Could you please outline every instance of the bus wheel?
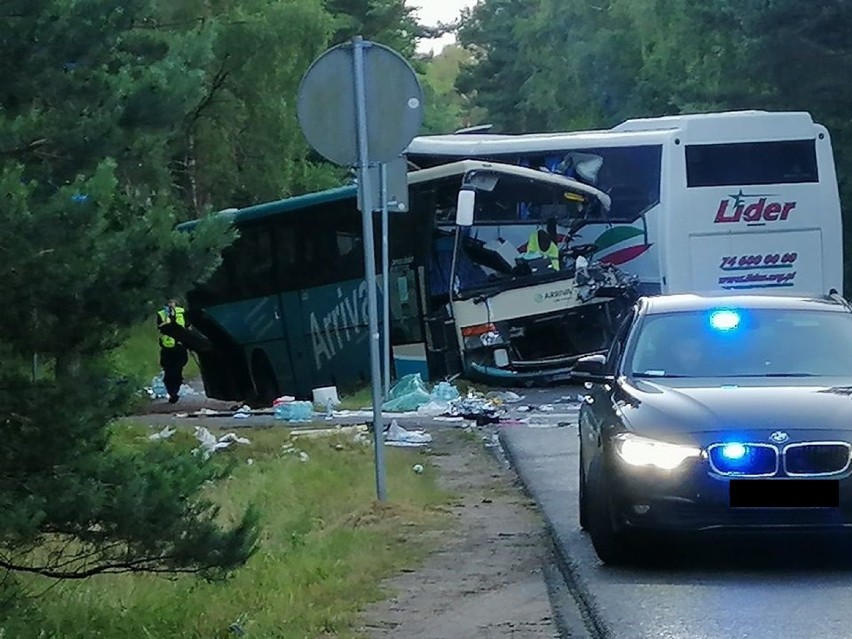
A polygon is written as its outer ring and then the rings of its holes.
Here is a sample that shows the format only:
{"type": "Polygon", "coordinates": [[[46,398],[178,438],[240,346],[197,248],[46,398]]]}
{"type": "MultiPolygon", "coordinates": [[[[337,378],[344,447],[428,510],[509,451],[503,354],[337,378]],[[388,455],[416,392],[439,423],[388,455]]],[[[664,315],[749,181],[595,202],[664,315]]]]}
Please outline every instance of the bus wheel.
{"type": "Polygon", "coordinates": [[[261,351],[254,351],[252,358],[252,366],[251,368],[254,387],[254,394],[249,403],[254,407],[270,407],[272,403],[279,395],[278,383],[273,369],[266,355],[261,351]]]}

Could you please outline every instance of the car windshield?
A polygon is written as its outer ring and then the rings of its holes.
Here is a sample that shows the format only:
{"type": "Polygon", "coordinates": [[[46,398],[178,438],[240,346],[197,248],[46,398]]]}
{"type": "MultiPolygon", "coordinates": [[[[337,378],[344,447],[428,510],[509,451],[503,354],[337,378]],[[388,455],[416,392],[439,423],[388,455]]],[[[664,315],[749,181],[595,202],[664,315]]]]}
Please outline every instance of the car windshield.
{"type": "Polygon", "coordinates": [[[719,309],[711,311],[667,313],[647,316],[641,325],[626,362],[625,370],[638,377],[769,377],[852,376],[852,314],[826,311],[780,309],[719,309]]]}

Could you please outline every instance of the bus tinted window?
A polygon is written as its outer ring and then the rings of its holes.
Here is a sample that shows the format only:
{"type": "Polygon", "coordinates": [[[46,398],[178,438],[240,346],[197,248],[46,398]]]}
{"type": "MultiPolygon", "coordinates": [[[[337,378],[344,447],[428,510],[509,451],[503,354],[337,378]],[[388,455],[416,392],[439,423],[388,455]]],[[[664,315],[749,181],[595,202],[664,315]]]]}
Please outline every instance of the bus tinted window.
{"type": "Polygon", "coordinates": [[[785,184],[794,183],[817,183],[818,177],[815,144],[814,140],[802,140],[706,145],[686,145],[687,187],[696,187],[785,184]]]}
{"type": "Polygon", "coordinates": [[[302,252],[297,271],[298,281],[295,288],[316,286],[364,277],[363,245],[361,219],[354,200],[346,200],[329,204],[317,209],[310,209],[300,213],[300,240],[302,252]]]}
{"type": "Polygon", "coordinates": [[[231,276],[230,287],[230,296],[236,299],[245,299],[273,294],[278,288],[274,273],[273,264],[272,236],[268,225],[253,227],[245,227],[240,229],[240,237],[236,240],[233,252],[224,258],[231,276]]]}
{"type": "MultiPolygon", "coordinates": [[[[613,204],[607,219],[613,222],[632,222],[660,202],[662,145],[644,145],[642,146],[588,148],[527,153],[520,156],[499,154],[478,156],[469,158],[524,166],[537,169],[542,168],[557,172],[569,153],[597,155],[601,158],[602,162],[592,185],[610,195],[613,204]]],[[[459,159],[447,156],[415,156],[414,161],[423,168],[450,162],[459,159]]],[[[449,221],[450,216],[454,217],[454,202],[448,201],[446,207],[438,206],[438,221],[449,221]]],[[[457,190],[450,195],[457,198],[457,190]]]]}

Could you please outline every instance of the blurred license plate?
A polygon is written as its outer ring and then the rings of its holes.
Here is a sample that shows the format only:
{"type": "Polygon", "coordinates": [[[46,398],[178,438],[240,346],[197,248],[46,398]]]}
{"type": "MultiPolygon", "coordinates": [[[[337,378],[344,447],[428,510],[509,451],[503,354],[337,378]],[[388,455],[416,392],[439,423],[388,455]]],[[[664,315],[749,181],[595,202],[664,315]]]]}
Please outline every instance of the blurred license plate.
{"type": "Polygon", "coordinates": [[[737,508],[834,508],[839,507],[839,480],[781,480],[777,479],[761,480],[733,479],[730,483],[730,506],[737,508]]]}

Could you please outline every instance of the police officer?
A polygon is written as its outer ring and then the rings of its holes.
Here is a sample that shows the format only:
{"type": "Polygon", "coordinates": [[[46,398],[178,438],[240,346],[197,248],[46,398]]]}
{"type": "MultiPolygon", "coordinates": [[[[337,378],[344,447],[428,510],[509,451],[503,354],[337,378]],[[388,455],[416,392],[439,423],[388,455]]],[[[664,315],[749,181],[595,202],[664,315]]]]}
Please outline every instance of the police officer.
{"type": "Polygon", "coordinates": [[[163,381],[169,396],[169,403],[175,404],[179,398],[179,392],[183,382],[183,369],[188,361],[188,350],[175,336],[182,329],[186,327],[185,312],[184,308],[178,305],[176,299],[170,299],[165,307],[157,311],[157,326],[160,333],[159,341],[160,351],[160,365],[164,373],[163,381]]]}

